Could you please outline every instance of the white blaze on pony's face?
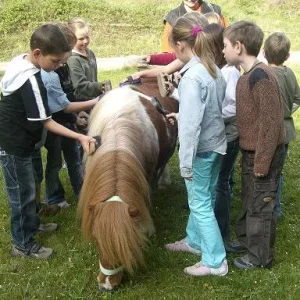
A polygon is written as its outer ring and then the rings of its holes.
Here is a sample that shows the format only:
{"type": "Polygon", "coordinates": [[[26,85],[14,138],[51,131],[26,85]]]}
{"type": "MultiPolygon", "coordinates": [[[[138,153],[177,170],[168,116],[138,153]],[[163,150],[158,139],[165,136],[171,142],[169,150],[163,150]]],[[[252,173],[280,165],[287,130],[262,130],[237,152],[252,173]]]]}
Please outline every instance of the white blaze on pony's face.
{"type": "Polygon", "coordinates": [[[120,283],[122,279],[123,275],[123,271],[122,271],[116,275],[108,276],[101,273],[100,273],[97,278],[99,290],[101,291],[105,290],[106,291],[111,291],[117,287],[120,283]]]}

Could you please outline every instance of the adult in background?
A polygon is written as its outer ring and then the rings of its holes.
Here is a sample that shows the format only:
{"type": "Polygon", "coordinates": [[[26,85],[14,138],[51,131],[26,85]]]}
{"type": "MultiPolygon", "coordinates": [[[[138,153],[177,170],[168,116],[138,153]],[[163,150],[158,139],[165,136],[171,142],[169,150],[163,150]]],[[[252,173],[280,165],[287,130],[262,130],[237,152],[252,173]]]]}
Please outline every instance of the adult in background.
{"type": "Polygon", "coordinates": [[[179,6],[172,10],[165,16],[163,21],[164,23],[164,29],[162,37],[162,52],[175,52],[169,44],[169,37],[171,30],[178,18],[182,16],[186,13],[192,11],[197,11],[203,14],[214,12],[219,15],[221,19],[221,24],[225,27],[229,26],[228,25],[226,20],[223,16],[221,11],[221,7],[215,4],[209,3],[208,1],[196,0],[181,1],[183,2],[179,6]]]}

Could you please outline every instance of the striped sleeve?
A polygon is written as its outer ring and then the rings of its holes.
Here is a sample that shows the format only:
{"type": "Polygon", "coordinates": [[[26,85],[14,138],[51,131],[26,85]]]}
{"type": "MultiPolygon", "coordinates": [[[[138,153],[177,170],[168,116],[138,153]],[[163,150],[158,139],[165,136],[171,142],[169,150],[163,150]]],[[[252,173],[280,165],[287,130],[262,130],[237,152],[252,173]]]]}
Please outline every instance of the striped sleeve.
{"type": "Polygon", "coordinates": [[[39,72],[29,78],[23,86],[21,93],[22,98],[28,121],[42,121],[50,118],[51,116],[49,110],[47,96],[47,92],[41,78],[40,72],[39,72]]]}

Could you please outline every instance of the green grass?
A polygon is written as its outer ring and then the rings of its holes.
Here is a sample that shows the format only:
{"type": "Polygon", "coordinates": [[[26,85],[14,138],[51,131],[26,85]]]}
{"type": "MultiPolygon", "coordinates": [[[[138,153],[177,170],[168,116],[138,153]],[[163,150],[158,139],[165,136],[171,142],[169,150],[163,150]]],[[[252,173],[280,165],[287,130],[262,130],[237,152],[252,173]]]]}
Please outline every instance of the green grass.
{"type": "MultiPolygon", "coordinates": [[[[58,232],[37,237],[43,245],[55,248],[56,255],[48,261],[38,261],[22,259],[12,259],[9,254],[11,243],[9,224],[10,213],[2,177],[0,174],[0,300],[27,299],[191,299],[241,299],[257,300],[264,299],[291,299],[296,300],[300,299],[300,264],[299,260],[300,242],[299,238],[300,232],[299,185],[300,141],[291,143],[288,159],[284,168],[285,182],[283,201],[284,217],[279,221],[276,249],[276,259],[273,269],[248,272],[239,271],[232,266],[233,255],[228,256],[230,270],[228,276],[221,278],[210,277],[202,278],[193,278],[183,275],[183,268],[198,261],[196,256],[180,253],[169,253],[162,247],[165,243],[174,241],[184,236],[188,213],[179,207],[186,201],[186,194],[183,182],[179,175],[177,153],[172,157],[171,164],[173,182],[171,186],[153,197],[152,213],[156,227],[156,235],[152,238],[146,253],[147,269],[138,270],[134,276],[126,275],[120,288],[115,293],[99,293],[97,289],[98,259],[95,243],[84,243],[81,238],[80,225],[76,218],[76,201],[73,195],[65,168],[61,172],[61,177],[66,190],[66,197],[72,204],[72,208],[44,221],[58,222],[61,226],[58,232]]],[[[160,51],[160,38],[162,30],[162,18],[165,13],[180,2],[179,0],[162,1],[158,0],[124,0],[120,1],[104,0],[50,0],[46,1],[24,0],[0,0],[0,8],[1,60],[7,60],[17,54],[27,51],[29,38],[34,27],[46,21],[65,21],[70,18],[80,16],[88,20],[91,25],[92,42],[90,47],[101,57],[131,54],[146,54],[160,51]]],[[[269,1],[247,0],[229,1],[214,1],[221,5],[224,12],[230,23],[243,18],[256,21],[267,34],[271,31],[279,30],[286,31],[292,42],[292,50],[300,50],[299,9],[300,0],[285,1],[281,6],[270,5],[269,1]]],[[[237,163],[235,178],[236,182],[232,204],[232,229],[241,207],[240,192],[239,167],[237,163]]],[[[112,72],[101,72],[98,80],[111,79],[115,87],[121,79],[134,72],[133,68],[112,72]]],[[[296,112],[294,119],[298,135],[300,134],[300,112],[296,112]]],[[[293,65],[293,69],[300,81],[300,67],[293,65]]]]}
{"type": "MultiPolygon", "coordinates": [[[[49,0],[45,1],[25,0],[2,0],[0,7],[0,26],[1,42],[0,47],[1,61],[8,60],[15,55],[28,51],[30,36],[34,28],[43,23],[51,21],[60,21],[64,22],[73,17],[81,17],[87,20],[91,26],[91,47],[99,57],[108,57],[132,54],[143,55],[161,51],[161,36],[163,28],[162,20],[165,14],[180,3],[180,0],[163,1],[159,0],[125,0],[121,1],[105,0],[49,0]]],[[[299,10],[300,0],[281,1],[283,4],[279,5],[271,4],[279,1],[275,0],[264,1],[260,0],[249,1],[245,0],[230,1],[220,0],[216,2],[221,6],[224,14],[230,23],[242,19],[253,20],[261,26],[267,36],[272,31],[285,31],[292,41],[292,50],[300,50],[300,30],[298,24],[300,14],[299,10]]]]}
{"type": "MultiPolygon", "coordinates": [[[[184,267],[196,263],[198,258],[192,255],[181,253],[170,253],[163,248],[164,244],[180,239],[184,236],[188,213],[180,207],[186,200],[186,194],[183,182],[179,175],[177,153],[171,159],[172,185],[153,197],[152,215],[156,226],[156,235],[152,237],[146,253],[147,268],[138,270],[136,274],[132,276],[126,275],[122,284],[118,290],[112,293],[100,293],[97,288],[96,277],[99,269],[97,250],[94,243],[84,243],[81,236],[79,223],[76,219],[76,202],[71,190],[65,168],[61,172],[61,177],[66,190],[66,197],[72,204],[71,209],[63,211],[54,217],[42,220],[56,222],[61,225],[58,232],[46,235],[40,235],[37,239],[44,245],[55,249],[56,255],[48,261],[38,261],[27,259],[11,258],[9,254],[10,243],[9,219],[10,213],[6,198],[5,188],[1,176],[0,187],[0,296],[0,300],[31,299],[122,299],[126,300],[147,299],[204,299],[217,300],[221,299],[240,300],[247,299],[251,300],[272,299],[298,300],[300,293],[300,263],[299,259],[300,243],[299,237],[300,233],[299,181],[300,147],[300,140],[291,143],[288,159],[284,168],[285,182],[283,201],[284,217],[279,221],[276,248],[276,259],[272,270],[242,271],[235,269],[232,263],[233,255],[228,256],[230,270],[228,276],[221,278],[212,277],[196,278],[185,276],[183,272],[184,267]]],[[[241,206],[240,197],[240,171],[237,163],[235,178],[236,182],[232,204],[232,230],[241,206]]],[[[98,75],[102,79],[111,78],[114,86],[134,70],[128,69],[122,71],[112,72],[104,72],[98,75]]],[[[294,115],[298,134],[300,134],[300,111],[294,115]]],[[[296,74],[300,77],[300,67],[295,67],[296,74]]]]}

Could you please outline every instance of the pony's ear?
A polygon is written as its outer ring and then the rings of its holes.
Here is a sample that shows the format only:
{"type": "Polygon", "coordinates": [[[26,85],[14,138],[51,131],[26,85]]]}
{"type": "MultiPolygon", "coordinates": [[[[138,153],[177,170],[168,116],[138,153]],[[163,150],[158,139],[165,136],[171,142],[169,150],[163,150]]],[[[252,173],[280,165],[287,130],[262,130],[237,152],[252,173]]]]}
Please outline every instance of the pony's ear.
{"type": "Polygon", "coordinates": [[[139,212],[139,211],[136,207],[132,206],[129,206],[128,208],[128,212],[131,217],[135,217],[138,216],[139,212]]]}

